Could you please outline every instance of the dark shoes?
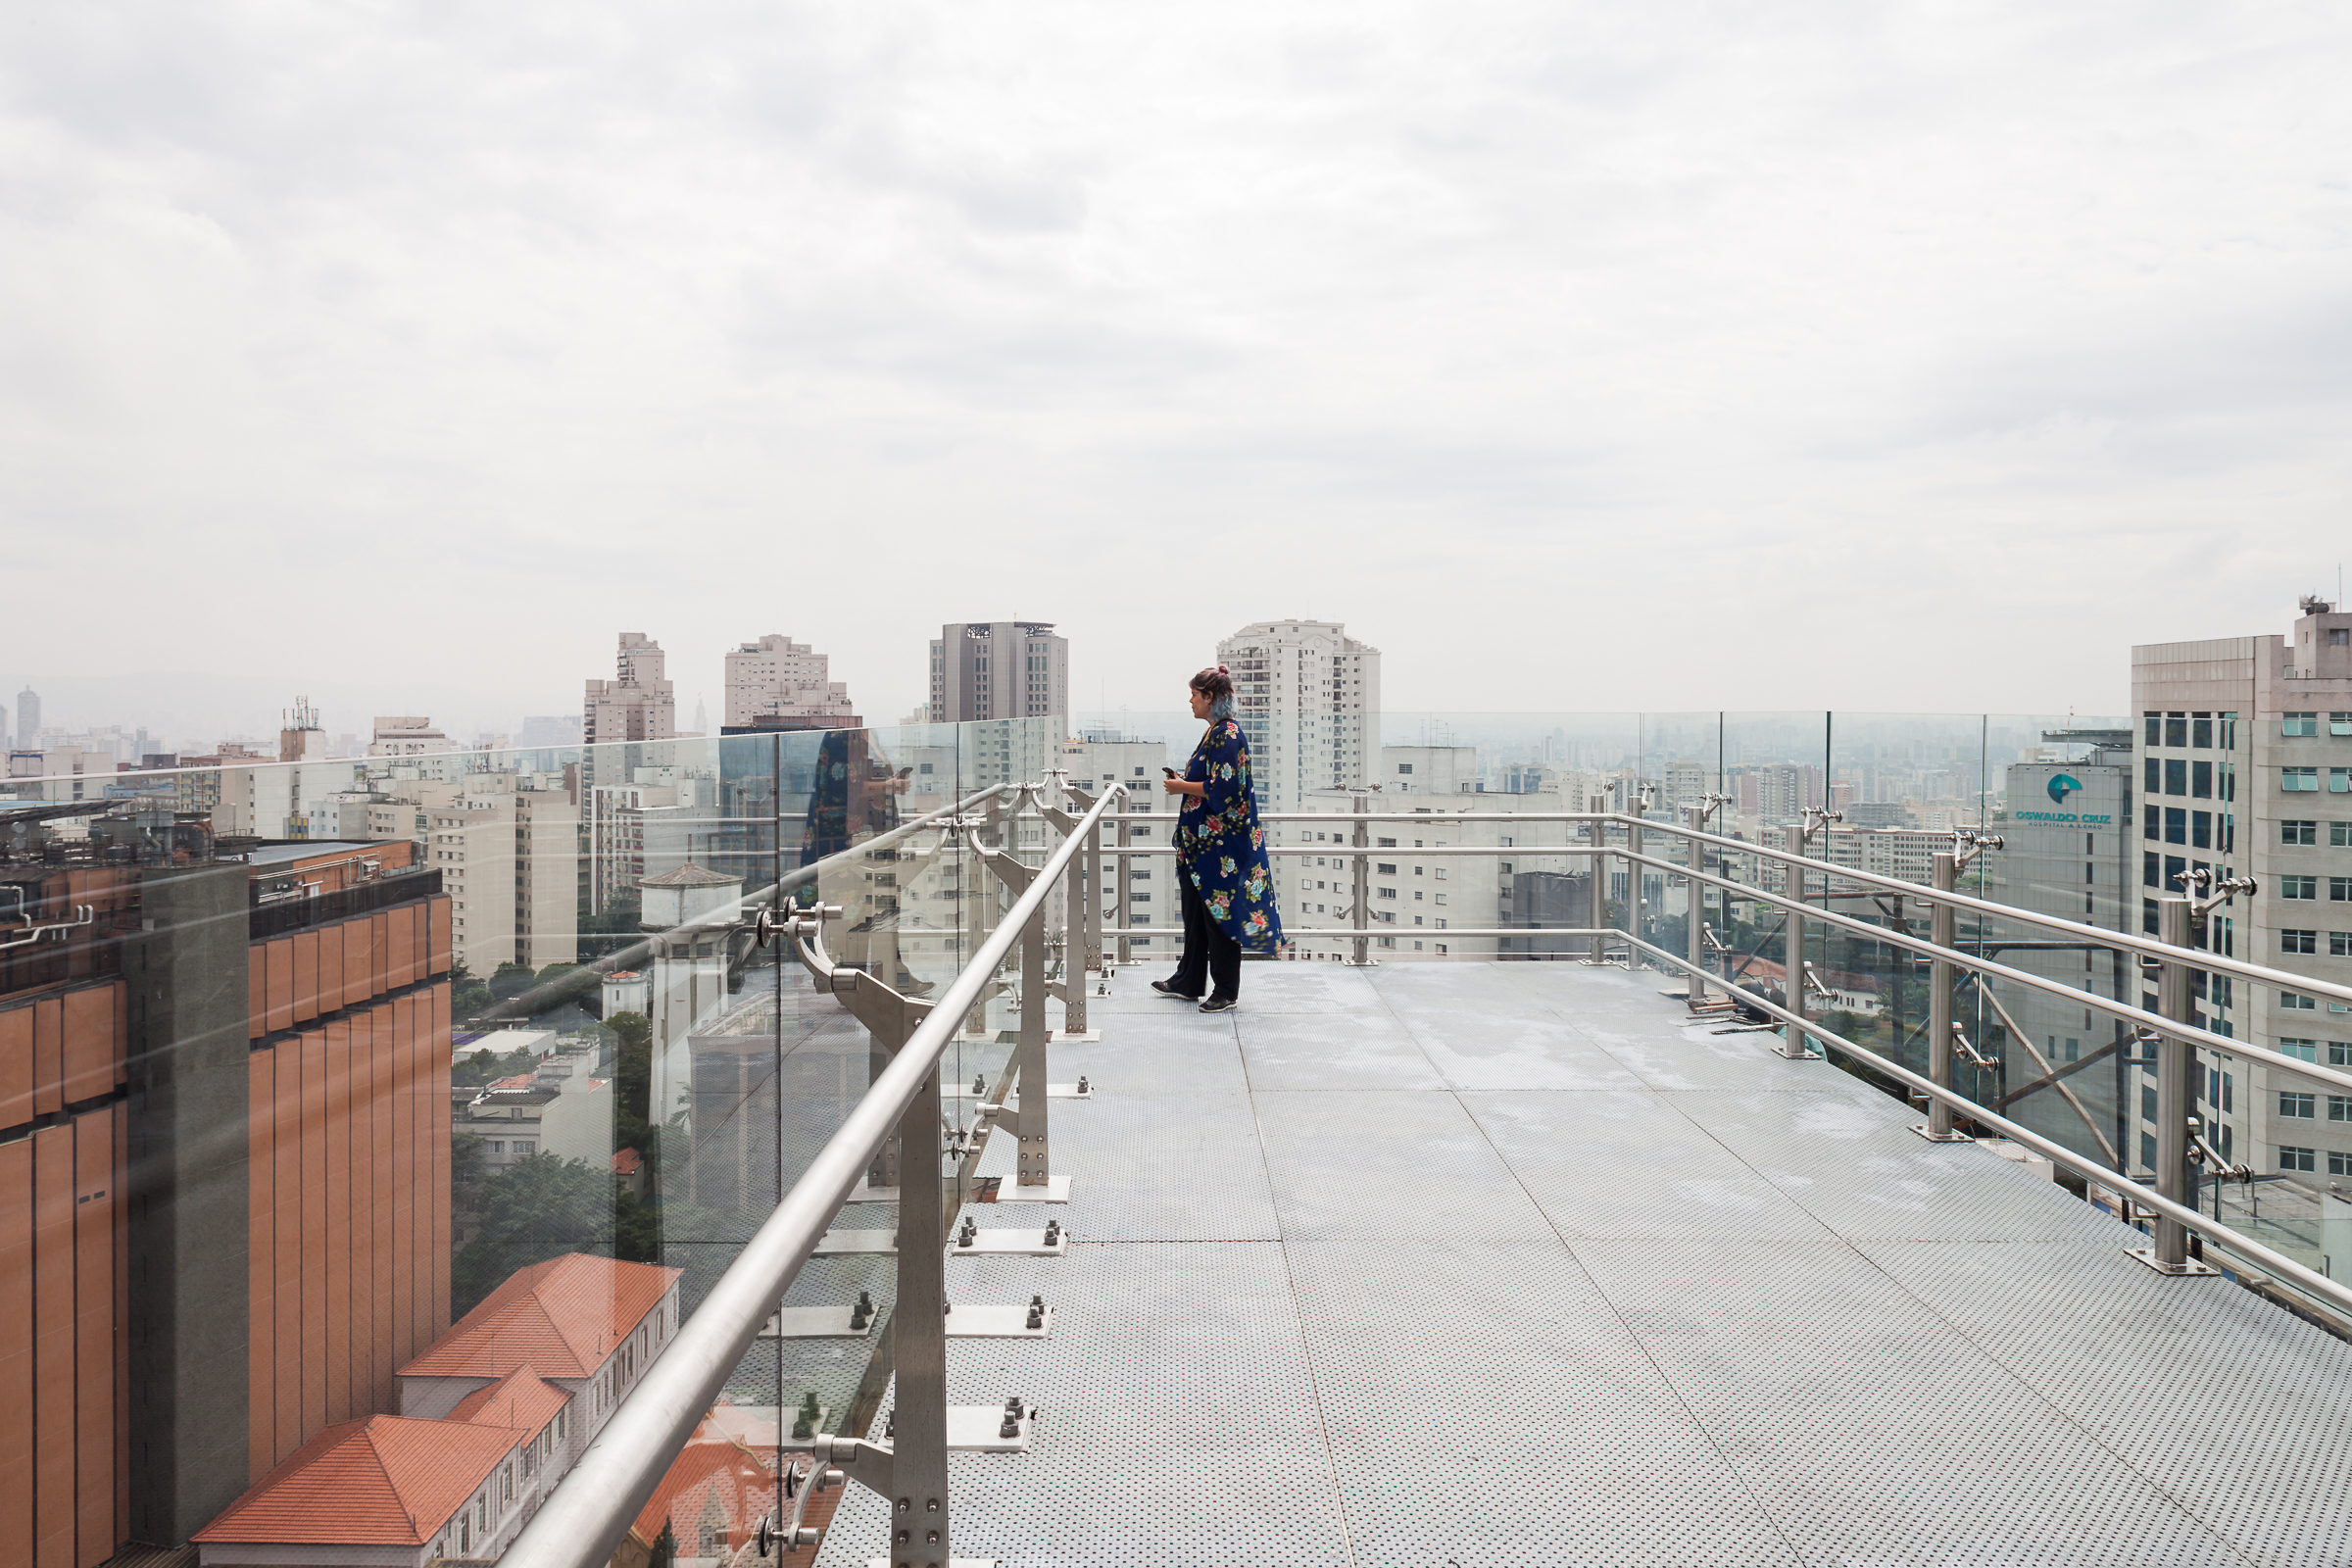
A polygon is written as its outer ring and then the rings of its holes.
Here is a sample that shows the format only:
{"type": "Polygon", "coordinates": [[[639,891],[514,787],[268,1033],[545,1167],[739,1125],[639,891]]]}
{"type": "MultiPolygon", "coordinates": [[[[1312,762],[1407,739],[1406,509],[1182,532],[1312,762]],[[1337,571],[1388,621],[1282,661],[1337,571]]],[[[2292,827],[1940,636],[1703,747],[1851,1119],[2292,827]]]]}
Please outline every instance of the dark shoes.
{"type": "Polygon", "coordinates": [[[1211,1013],[1232,1010],[1237,1006],[1239,997],[1229,996],[1220,997],[1212,995],[1209,999],[1200,1004],[1199,1010],[1204,1013],[1211,1013]]]}
{"type": "Polygon", "coordinates": [[[1154,991],[1164,996],[1185,1001],[1200,1001],[1198,994],[1188,994],[1181,991],[1168,981],[1154,981],[1150,984],[1154,991]]]}

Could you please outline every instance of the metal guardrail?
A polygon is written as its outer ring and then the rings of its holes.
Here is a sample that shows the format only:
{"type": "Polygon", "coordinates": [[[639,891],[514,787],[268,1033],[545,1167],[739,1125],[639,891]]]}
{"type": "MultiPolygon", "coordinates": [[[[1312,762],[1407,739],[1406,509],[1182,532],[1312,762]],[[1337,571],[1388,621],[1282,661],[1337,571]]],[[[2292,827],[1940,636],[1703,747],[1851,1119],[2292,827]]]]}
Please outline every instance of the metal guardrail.
{"type": "MultiPolygon", "coordinates": [[[[927,1085],[934,1086],[939,1061],[1015,943],[1037,941],[1031,925],[1119,792],[1116,788],[1095,802],[1034,872],[1021,893],[788,1192],[500,1559],[507,1568],[601,1568],[607,1562],[848,1198],[927,1085]]],[[[921,1119],[920,1147],[936,1150],[936,1114],[921,1119]]],[[[732,906],[739,917],[729,923],[715,910],[695,925],[740,924],[748,900],[732,906]]],[[[915,1190],[914,1170],[904,1172],[903,1192],[915,1190]]],[[[906,828],[939,824],[944,810],[906,828]]],[[[770,890],[778,895],[796,880],[788,876],[770,890]]],[[[871,852],[876,839],[853,853],[871,852]]]]}

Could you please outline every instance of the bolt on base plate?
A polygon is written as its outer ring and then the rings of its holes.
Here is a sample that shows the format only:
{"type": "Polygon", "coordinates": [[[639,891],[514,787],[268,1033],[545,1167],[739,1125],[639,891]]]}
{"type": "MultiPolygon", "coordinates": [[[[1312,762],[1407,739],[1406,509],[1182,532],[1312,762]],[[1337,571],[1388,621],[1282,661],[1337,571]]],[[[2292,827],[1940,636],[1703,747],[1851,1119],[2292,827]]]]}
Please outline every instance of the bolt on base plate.
{"type": "Polygon", "coordinates": [[[1043,1326],[1033,1329],[1026,1326],[1030,1308],[1024,1304],[959,1302],[946,1316],[946,1335],[950,1338],[988,1338],[1042,1339],[1050,1336],[1056,1308],[1045,1307],[1043,1326]]]}
{"type": "Polygon", "coordinates": [[[1928,1123],[1910,1124],[1908,1130],[1927,1141],[1941,1144],[1965,1144],[1977,1142],[1975,1138],[1956,1130],[1946,1135],[1938,1136],[1930,1131],[1928,1123]]]}
{"type": "Polygon", "coordinates": [[[2132,1248],[2125,1250],[2126,1253],[2160,1273],[2172,1277],[2220,1277],[2220,1271],[2210,1265],[2191,1259],[2176,1264],[2169,1264],[2157,1259],[2154,1248],[2132,1248]]]}

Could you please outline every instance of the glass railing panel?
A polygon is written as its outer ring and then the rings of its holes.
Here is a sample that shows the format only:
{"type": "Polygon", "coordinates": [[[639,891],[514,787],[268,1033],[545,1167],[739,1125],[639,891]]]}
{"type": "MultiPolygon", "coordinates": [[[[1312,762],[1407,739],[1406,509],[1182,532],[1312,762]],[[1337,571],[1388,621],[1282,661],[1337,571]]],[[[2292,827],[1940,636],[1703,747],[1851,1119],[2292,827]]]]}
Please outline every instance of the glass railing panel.
{"type": "MultiPolygon", "coordinates": [[[[826,931],[832,954],[913,997],[946,987],[970,954],[970,862],[957,834],[909,826],[980,777],[1039,776],[1054,761],[1059,722],[674,738],[612,746],[275,761],[11,783],[0,821],[0,1256],[30,1258],[33,1194],[77,1188],[69,1250],[80,1307],[27,1329],[52,1350],[88,1332],[92,1344],[27,1363],[18,1407],[51,1398],[57,1368],[77,1379],[75,1451],[117,1453],[119,1408],[206,1409],[203,1440],[146,1431],[173,1452],[74,1483],[112,1494],[122,1527],[139,1540],[237,1539],[236,1504],[250,1487],[301,1485],[280,1469],[304,1449],[384,1421],[491,1423],[484,1400],[509,1399],[519,1427],[481,1509],[455,1510],[416,1544],[447,1556],[491,1555],[514,1534],[866,1090],[880,1062],[866,1032],[782,945],[756,946],[750,917],[822,901],[845,911],[826,931]],[[535,1313],[555,1326],[523,1346],[511,1327],[535,1313]]],[[[706,1435],[752,1448],[773,1481],[811,1396],[826,1428],[869,1421],[886,1373],[893,1258],[845,1244],[814,1260],[729,1382],[706,1435]]],[[[847,1205],[835,1228],[888,1238],[896,1207],[877,1190],[847,1205]]],[[[992,1038],[950,1052],[947,1067],[995,1081],[1004,1056],[992,1038]]],[[[92,1561],[119,1544],[90,1513],[92,1561]]]]}

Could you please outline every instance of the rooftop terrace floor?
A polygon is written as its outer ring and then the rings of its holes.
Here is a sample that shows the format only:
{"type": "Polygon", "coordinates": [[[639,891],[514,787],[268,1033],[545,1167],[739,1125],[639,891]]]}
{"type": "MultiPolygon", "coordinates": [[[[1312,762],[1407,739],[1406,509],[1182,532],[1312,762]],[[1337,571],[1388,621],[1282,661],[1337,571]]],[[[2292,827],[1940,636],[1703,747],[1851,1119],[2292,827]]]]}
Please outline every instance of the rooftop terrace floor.
{"type": "MultiPolygon", "coordinates": [[[[1975,1145],[1932,1146],[1905,1130],[1916,1115],[1827,1063],[1782,1061],[1761,1033],[1714,1034],[1661,995],[1659,976],[1549,963],[1247,966],[1240,1011],[1206,1016],[1148,991],[1156,968],[1123,970],[1094,1011],[1102,1041],[1054,1047],[1054,1077],[1090,1076],[1097,1098],[1053,1105],[1054,1167],[1075,1177],[1067,1207],[1001,1205],[988,1223],[1058,1214],[1077,1241],[1067,1257],[952,1261],[953,1298],[1054,1303],[1054,1333],[1044,1342],[950,1341],[951,1398],[980,1404],[1019,1394],[1042,1410],[1029,1453],[953,1459],[956,1555],[1041,1565],[1274,1564],[2327,1564],[2352,1562],[2352,1349],[2224,1280],[2165,1280],[2123,1253],[2138,1237],[2026,1169],[1975,1145]]],[[[859,1566],[886,1551],[881,1500],[853,1486],[819,1561],[859,1566]]],[[[981,1169],[1011,1176],[1009,1140],[996,1139],[981,1169]]]]}

